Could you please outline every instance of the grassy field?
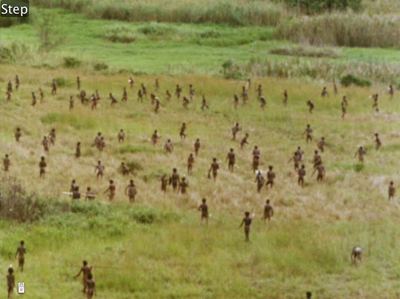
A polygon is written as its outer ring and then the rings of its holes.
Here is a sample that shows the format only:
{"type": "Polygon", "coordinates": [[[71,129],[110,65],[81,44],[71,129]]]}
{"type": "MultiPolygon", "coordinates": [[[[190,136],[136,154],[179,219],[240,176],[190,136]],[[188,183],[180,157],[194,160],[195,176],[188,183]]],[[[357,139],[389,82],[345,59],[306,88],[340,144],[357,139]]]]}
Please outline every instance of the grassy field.
{"type": "MultiPolygon", "coordinates": [[[[378,68],[380,73],[391,74],[384,81],[394,80],[400,72],[398,64],[400,53],[397,49],[369,48],[320,47],[321,57],[310,57],[299,55],[295,52],[290,56],[273,54],[274,50],[283,48],[296,49],[298,45],[277,39],[274,28],[250,26],[232,27],[224,25],[200,24],[133,23],[102,20],[89,20],[82,15],[70,13],[62,10],[50,10],[55,17],[54,25],[63,41],[59,46],[49,53],[41,53],[37,50],[40,45],[37,27],[34,22],[0,29],[0,44],[7,45],[12,43],[23,44],[28,48],[15,55],[14,62],[19,64],[52,67],[62,66],[66,57],[73,57],[79,60],[89,69],[93,69],[93,64],[100,62],[106,63],[111,71],[116,72],[123,70],[132,72],[152,74],[205,74],[220,75],[224,63],[229,60],[238,65],[246,65],[257,58],[276,64],[296,59],[287,66],[276,66],[275,76],[279,76],[279,69],[282,68],[289,73],[297,74],[295,65],[299,63],[314,65],[316,72],[324,67],[318,67],[319,64],[342,67],[351,64],[353,69],[368,73],[369,68],[378,68]],[[110,37],[124,38],[128,37],[134,40],[130,43],[110,41],[110,37]],[[335,59],[329,56],[333,50],[336,54],[335,59]]],[[[32,19],[39,18],[43,14],[44,10],[35,10],[32,14],[32,19]]],[[[371,80],[379,80],[381,76],[371,75],[371,80]]],[[[305,77],[311,75],[306,72],[299,72],[305,77]]],[[[322,74],[318,77],[327,78],[327,74],[322,74]]]]}
{"type": "Polygon", "coordinates": [[[9,176],[17,177],[28,192],[34,192],[47,201],[70,201],[61,193],[68,190],[70,182],[74,177],[83,190],[90,185],[99,195],[95,204],[74,204],[69,212],[47,216],[37,223],[17,225],[3,219],[1,226],[0,264],[2,269],[13,262],[13,252],[20,239],[26,239],[28,249],[26,273],[16,273],[17,281],[24,280],[27,290],[26,298],[78,298],[80,288],[79,281],[72,278],[84,257],[94,265],[99,298],[266,298],[302,298],[306,290],[312,290],[318,298],[394,298],[398,297],[399,254],[397,250],[399,209],[398,202],[387,202],[387,187],[390,180],[398,181],[397,164],[400,141],[396,123],[400,116],[398,96],[391,100],[385,94],[387,86],[375,85],[370,88],[340,88],[339,94],[322,100],[319,96],[323,84],[270,78],[253,78],[249,103],[234,110],[231,96],[239,91],[243,82],[199,75],[173,76],[159,75],[162,107],[159,114],[153,114],[149,100],[141,104],[136,101],[137,86],[142,82],[153,92],[154,76],[135,76],[137,85],[129,94],[129,101],[111,108],[106,96],[110,90],[119,98],[128,78],[126,74],[103,75],[86,70],[46,69],[1,65],[1,82],[2,86],[18,72],[22,83],[20,90],[13,94],[12,102],[1,101],[0,153],[11,153],[12,167],[9,176]],[[189,191],[187,195],[160,192],[159,176],[177,166],[180,173],[186,175],[185,166],[195,138],[202,140],[201,152],[195,163],[194,174],[189,176],[189,191]],[[256,143],[262,151],[262,170],[272,163],[277,171],[277,183],[274,189],[257,194],[251,166],[251,150],[256,143]],[[89,92],[98,88],[102,98],[99,109],[95,112],[77,103],[74,111],[68,111],[68,96],[76,94],[75,77],[78,73],[81,77],[83,88],[89,92]],[[139,191],[136,205],[129,205],[123,190],[129,179],[116,171],[121,161],[134,162],[142,168],[134,177],[139,191]],[[316,142],[323,135],[328,141],[327,151],[322,155],[327,171],[326,181],[321,184],[311,177],[311,161],[316,142]],[[37,160],[43,153],[40,141],[53,127],[57,130],[57,142],[48,155],[48,177],[42,180],[38,178],[37,160]],[[183,86],[186,95],[189,82],[194,84],[197,96],[186,111],[174,97],[169,103],[164,99],[165,89],[171,90],[179,81],[183,86]],[[292,164],[287,162],[298,145],[303,146],[308,173],[304,190],[297,186],[292,164]],[[252,242],[246,245],[238,226],[245,209],[255,213],[252,242]],[[241,150],[238,143],[230,140],[230,129],[235,121],[240,122],[245,132],[250,132],[250,144],[241,150]],[[196,208],[202,197],[208,198],[212,216],[208,227],[200,226],[196,208]],[[271,224],[265,225],[260,218],[265,198],[271,198],[276,214],[271,224]],[[215,184],[206,177],[207,169],[213,156],[221,161],[220,176],[215,184]],[[361,245],[365,251],[364,262],[358,267],[351,266],[349,259],[351,247],[361,245]],[[117,182],[117,196],[115,203],[109,203],[103,193],[110,178],[117,182]],[[98,130],[106,136],[107,148],[102,154],[90,146],[98,130]],[[234,174],[228,171],[224,157],[231,146],[237,153],[237,166],[234,174]],[[45,90],[45,101],[34,108],[30,106],[30,93],[40,86],[45,90]],[[255,85],[262,82],[267,100],[266,110],[260,109],[255,96],[255,85]],[[368,151],[364,168],[358,164],[354,154],[358,145],[365,145],[368,151]],[[99,158],[106,164],[105,179],[97,181],[94,174],[94,165],[99,158]],[[346,120],[340,119],[340,98],[347,94],[350,104],[346,120]],[[381,93],[380,113],[372,113],[370,94],[381,93]],[[52,78],[64,79],[57,96],[51,96],[49,84],[52,78]],[[306,144],[302,134],[308,122],[314,129],[314,143],[306,144]],[[150,134],[157,128],[162,136],[161,144],[155,147],[150,144],[150,134]],[[174,153],[166,155],[161,146],[168,137],[175,143],[174,153]],[[184,141],[179,140],[179,126],[184,121],[188,123],[188,138],[184,141]],[[116,144],[116,134],[122,127],[129,135],[125,144],[116,144]],[[376,131],[380,133],[383,144],[381,151],[374,150],[373,135],[376,131]],[[16,126],[21,126],[24,135],[20,144],[14,143],[13,132],[16,126]],[[200,97],[203,93],[209,99],[210,111],[200,111],[200,97]],[[82,159],[74,160],[74,147],[77,141],[82,141],[82,159]],[[305,102],[311,98],[316,102],[315,112],[309,115],[305,102]],[[288,107],[282,106],[282,92],[285,88],[289,93],[288,107]]]}

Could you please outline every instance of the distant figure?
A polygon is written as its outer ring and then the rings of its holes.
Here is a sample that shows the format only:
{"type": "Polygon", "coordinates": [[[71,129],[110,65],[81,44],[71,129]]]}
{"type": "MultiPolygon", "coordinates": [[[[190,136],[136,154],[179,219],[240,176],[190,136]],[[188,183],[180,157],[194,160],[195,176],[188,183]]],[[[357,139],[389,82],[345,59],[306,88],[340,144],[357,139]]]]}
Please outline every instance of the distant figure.
{"type": "Polygon", "coordinates": [[[304,135],[306,136],[306,141],[307,143],[311,142],[313,138],[312,135],[313,131],[310,125],[311,124],[307,124],[306,128],[303,134],[304,135]]]}
{"type": "Polygon", "coordinates": [[[17,248],[15,257],[18,258],[18,262],[19,270],[23,273],[25,260],[26,249],[24,243],[23,239],[20,243],[19,247],[17,248]]]}
{"type": "Polygon", "coordinates": [[[306,294],[306,299],[312,299],[312,293],[309,291],[307,291],[306,294]]]}
{"type": "Polygon", "coordinates": [[[194,144],[194,151],[196,156],[198,155],[201,145],[200,140],[201,139],[197,138],[194,144]]]}
{"type": "Polygon", "coordinates": [[[39,163],[40,177],[40,178],[44,178],[45,177],[47,164],[45,160],[45,158],[46,157],[42,156],[39,163]]]}
{"type": "Polygon", "coordinates": [[[243,218],[241,223],[239,227],[240,229],[243,225],[244,227],[245,241],[248,242],[250,241],[249,237],[250,233],[250,228],[252,223],[252,219],[250,215],[250,212],[246,211],[245,214],[244,218],[243,218]]]}
{"type": "Polygon", "coordinates": [[[89,273],[90,275],[92,271],[92,267],[89,266],[87,261],[85,260],[84,259],[83,263],[82,267],[81,267],[79,272],[78,273],[75,277],[76,278],[80,276],[82,273],[82,280],[83,288],[82,292],[85,294],[88,288],[87,283],[89,277],[89,273]]]}
{"type": "Polygon", "coordinates": [[[308,100],[307,103],[307,105],[309,109],[309,113],[312,113],[314,109],[315,105],[314,104],[311,100],[308,100]]]}
{"type": "Polygon", "coordinates": [[[237,133],[241,131],[241,128],[238,122],[236,122],[234,126],[233,126],[231,130],[232,132],[232,140],[236,140],[237,133]]]}
{"type": "Polygon", "coordinates": [[[351,255],[351,259],[352,263],[356,265],[356,264],[361,262],[362,260],[362,255],[363,251],[361,247],[357,246],[355,246],[352,250],[351,255]]]}
{"type": "Polygon", "coordinates": [[[81,154],[81,142],[77,142],[75,152],[75,158],[80,158],[81,154]]]}
{"type": "Polygon", "coordinates": [[[327,97],[329,95],[327,89],[327,88],[328,87],[324,86],[321,93],[321,97],[327,97]]]}
{"type": "Polygon", "coordinates": [[[211,178],[211,174],[214,180],[215,181],[217,177],[219,168],[219,165],[216,158],[213,158],[213,159],[208,172],[208,178],[211,178]]]}
{"type": "Polygon", "coordinates": [[[283,103],[286,107],[287,106],[288,100],[288,93],[286,89],[285,89],[283,93],[283,103]]]}
{"type": "Polygon", "coordinates": [[[6,172],[8,172],[11,164],[11,162],[8,154],[5,154],[4,158],[3,159],[3,170],[6,172]]]}
{"type": "Polygon", "coordinates": [[[94,281],[92,273],[88,273],[86,283],[86,291],[87,299],[92,299],[96,292],[95,290],[96,286],[95,281],[94,281]]]}
{"type": "Polygon", "coordinates": [[[360,146],[356,152],[355,155],[355,157],[358,157],[358,161],[361,163],[365,162],[364,161],[364,157],[366,154],[367,153],[365,148],[362,146],[360,146]]]}
{"type": "Polygon", "coordinates": [[[270,203],[270,199],[266,200],[266,203],[264,207],[263,219],[266,223],[266,221],[270,222],[271,219],[274,214],[274,210],[270,203]]]}
{"type": "Polygon", "coordinates": [[[396,191],[396,187],[395,189],[394,182],[392,181],[390,181],[388,189],[388,199],[390,200],[394,198],[396,191]]]}
{"type": "Polygon", "coordinates": [[[381,141],[378,133],[376,133],[374,134],[375,138],[375,146],[376,150],[379,150],[381,148],[382,144],[382,142],[381,141]]]}
{"type": "Polygon", "coordinates": [[[108,193],[108,197],[109,201],[113,201],[115,197],[116,193],[116,186],[113,180],[111,180],[110,179],[109,184],[108,188],[105,191],[104,193],[108,193]]]}
{"type": "Polygon", "coordinates": [[[123,143],[125,140],[126,135],[123,129],[120,129],[120,130],[117,137],[118,138],[118,142],[121,143],[123,143]]]}
{"type": "Polygon", "coordinates": [[[133,180],[130,180],[130,182],[128,186],[126,187],[125,192],[127,194],[130,203],[134,203],[135,202],[135,198],[137,193],[137,189],[135,185],[133,180]]]}
{"type": "Polygon", "coordinates": [[[317,145],[318,149],[323,153],[325,148],[326,142],[325,143],[325,139],[326,138],[322,137],[321,138],[317,145]]]}
{"type": "Polygon", "coordinates": [[[22,133],[20,127],[17,127],[15,131],[14,135],[16,142],[19,142],[21,137],[22,137],[22,133]]]}
{"type": "Polygon", "coordinates": [[[274,182],[276,175],[274,171],[273,170],[273,166],[270,165],[268,168],[269,169],[267,173],[267,177],[266,188],[271,187],[269,188],[273,188],[274,184],[274,182]]]}
{"type": "Polygon", "coordinates": [[[55,79],[53,79],[52,82],[51,86],[52,88],[51,93],[52,95],[56,95],[57,93],[57,84],[55,79]]]}
{"type": "Polygon", "coordinates": [[[231,172],[233,172],[236,159],[236,154],[235,156],[234,150],[235,149],[231,148],[227,155],[226,159],[228,162],[228,170],[231,172]]]}
{"type": "Polygon", "coordinates": [[[204,197],[202,200],[202,202],[198,208],[198,209],[201,213],[201,223],[206,222],[204,223],[208,224],[209,213],[208,212],[208,206],[204,197]]]}
{"type": "Polygon", "coordinates": [[[302,187],[304,187],[304,178],[306,174],[305,165],[304,164],[300,166],[302,167],[298,170],[298,185],[302,187]]]}
{"type": "Polygon", "coordinates": [[[12,296],[15,286],[15,281],[14,270],[11,265],[8,269],[7,280],[7,289],[8,297],[6,298],[10,299],[12,296]]]}
{"type": "Polygon", "coordinates": [[[81,83],[80,78],[81,77],[77,76],[76,81],[77,86],[77,90],[80,90],[81,88],[81,83]]]}

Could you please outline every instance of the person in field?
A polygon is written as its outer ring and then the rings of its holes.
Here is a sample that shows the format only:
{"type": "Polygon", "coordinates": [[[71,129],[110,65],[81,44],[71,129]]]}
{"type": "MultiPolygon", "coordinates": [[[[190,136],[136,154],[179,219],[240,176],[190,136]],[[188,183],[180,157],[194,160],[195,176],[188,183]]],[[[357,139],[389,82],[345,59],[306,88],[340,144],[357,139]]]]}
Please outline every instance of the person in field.
{"type": "Polygon", "coordinates": [[[310,100],[308,100],[307,103],[307,105],[309,109],[309,112],[311,115],[313,111],[315,106],[313,102],[310,100]]]}
{"type": "Polygon", "coordinates": [[[71,94],[69,101],[69,109],[71,112],[74,108],[74,98],[71,94]]]}
{"type": "Polygon", "coordinates": [[[321,137],[321,138],[317,144],[317,148],[323,153],[325,149],[326,144],[325,137],[321,137]]]}
{"type": "Polygon", "coordinates": [[[6,278],[7,282],[7,297],[8,299],[12,298],[13,292],[14,292],[15,284],[15,279],[14,270],[11,265],[8,269],[6,278]]]}
{"type": "Polygon", "coordinates": [[[188,158],[187,161],[187,171],[188,175],[191,175],[192,173],[193,167],[195,160],[193,153],[190,153],[188,158]]]}
{"type": "Polygon", "coordinates": [[[121,100],[123,102],[127,102],[128,100],[128,94],[126,88],[127,87],[123,87],[123,90],[121,100]]]}
{"type": "Polygon", "coordinates": [[[172,153],[174,148],[173,144],[171,140],[172,139],[167,139],[166,143],[164,145],[164,151],[168,154],[172,153]]]}
{"type": "Polygon", "coordinates": [[[179,176],[178,172],[176,168],[173,168],[172,173],[169,179],[169,184],[173,186],[172,187],[174,191],[178,191],[180,179],[180,174],[179,176]]]}
{"type": "Polygon", "coordinates": [[[236,93],[235,95],[234,93],[234,100],[233,105],[234,103],[234,107],[236,110],[239,104],[239,98],[236,93]]]}
{"type": "Polygon", "coordinates": [[[8,154],[5,154],[4,158],[3,159],[3,170],[6,172],[8,172],[10,168],[11,162],[8,154]]]}
{"type": "Polygon", "coordinates": [[[208,206],[205,197],[204,199],[203,197],[202,202],[198,208],[198,209],[201,213],[201,223],[205,223],[208,224],[208,220],[209,216],[208,206]]]}
{"type": "Polygon", "coordinates": [[[348,104],[347,97],[345,96],[344,95],[341,102],[342,118],[343,119],[344,119],[346,114],[347,114],[347,110],[348,104]]]}
{"type": "Polygon", "coordinates": [[[92,267],[88,265],[88,263],[85,259],[82,263],[82,267],[81,267],[79,272],[74,276],[74,278],[78,278],[81,274],[82,276],[82,282],[83,288],[82,292],[85,293],[86,293],[88,287],[87,284],[88,278],[90,273],[91,275],[92,271],[92,267]]]}
{"type": "Polygon", "coordinates": [[[53,79],[52,82],[51,86],[52,90],[51,88],[51,93],[52,95],[56,95],[57,93],[57,84],[55,79],[53,79]]]}
{"type": "Polygon", "coordinates": [[[320,182],[324,180],[326,172],[325,169],[324,165],[322,163],[316,166],[312,175],[313,176],[317,171],[317,181],[320,182]]]}
{"type": "Polygon", "coordinates": [[[39,176],[40,178],[44,178],[46,173],[47,164],[44,156],[43,155],[40,159],[39,166],[39,176]]]}
{"type": "Polygon", "coordinates": [[[108,198],[111,203],[115,198],[116,192],[116,186],[113,180],[111,180],[110,179],[109,184],[108,188],[104,191],[106,192],[103,193],[108,194],[108,198]]]}
{"type": "Polygon", "coordinates": [[[364,163],[364,156],[365,156],[367,152],[365,148],[363,146],[359,146],[359,147],[354,156],[355,157],[357,157],[359,162],[362,163],[364,163]]]}
{"type": "Polygon", "coordinates": [[[20,138],[22,137],[22,132],[20,127],[17,127],[15,130],[14,135],[16,142],[20,142],[20,138]]]}
{"type": "Polygon", "coordinates": [[[376,150],[379,150],[381,148],[382,144],[380,137],[378,133],[376,133],[374,134],[375,138],[375,146],[376,150]]]}
{"type": "Polygon", "coordinates": [[[320,165],[322,164],[322,158],[318,151],[319,150],[315,150],[314,152],[313,163],[313,168],[315,169],[320,165]]]}
{"type": "Polygon", "coordinates": [[[198,156],[201,145],[200,140],[201,139],[197,138],[194,144],[194,148],[195,156],[198,156]]]}
{"type": "Polygon", "coordinates": [[[87,299],[92,299],[94,296],[96,292],[96,285],[94,280],[93,275],[92,273],[88,273],[86,283],[86,293],[87,299]]]}
{"type": "Polygon", "coordinates": [[[15,89],[18,90],[20,85],[20,80],[18,74],[15,76],[15,89]]]}
{"type": "Polygon", "coordinates": [[[36,96],[34,92],[32,92],[31,95],[32,95],[32,99],[31,106],[35,107],[34,106],[38,103],[37,102],[36,96]]]}
{"type": "Polygon", "coordinates": [[[79,76],[77,76],[76,79],[77,90],[80,90],[81,88],[81,81],[79,76]]]}
{"type": "Polygon", "coordinates": [[[248,242],[250,241],[250,230],[252,222],[252,219],[250,215],[250,212],[246,211],[245,214],[244,218],[243,218],[241,223],[239,227],[239,228],[244,227],[245,241],[248,242]]]}
{"type": "Polygon", "coordinates": [[[96,166],[95,165],[95,170],[96,178],[98,179],[103,178],[105,169],[105,167],[99,159],[96,166]]]}
{"type": "Polygon", "coordinates": [[[23,272],[24,269],[25,259],[26,250],[24,241],[22,240],[16,251],[15,258],[19,259],[18,260],[18,266],[20,271],[23,272]]]}
{"type": "Polygon", "coordinates": [[[215,181],[217,178],[219,167],[219,163],[218,163],[216,158],[213,158],[208,173],[208,178],[211,178],[211,174],[213,179],[215,181]]]}
{"type": "Polygon", "coordinates": [[[269,199],[267,199],[265,204],[263,214],[263,219],[265,223],[266,221],[270,222],[274,214],[274,210],[271,204],[269,199]]]}
{"type": "Polygon", "coordinates": [[[125,141],[126,135],[123,129],[120,129],[119,134],[118,132],[117,138],[119,143],[123,143],[125,141]]]}
{"type": "Polygon", "coordinates": [[[360,246],[354,246],[351,253],[351,260],[354,265],[358,265],[356,264],[361,263],[362,259],[363,250],[362,249],[360,246]]]}
{"type": "Polygon", "coordinates": [[[261,153],[257,145],[255,145],[253,150],[252,153],[252,170],[254,171],[258,170],[260,163],[261,153]]]}
{"type": "Polygon", "coordinates": [[[160,179],[161,183],[161,191],[165,193],[167,190],[168,182],[169,184],[169,180],[167,176],[168,175],[163,174],[165,175],[162,175],[160,179]]]}
{"type": "Polygon", "coordinates": [[[304,135],[306,136],[306,141],[307,143],[311,142],[313,138],[312,135],[313,131],[310,125],[311,124],[307,124],[306,128],[303,134],[304,135]]]}
{"type": "Polygon", "coordinates": [[[137,189],[135,184],[133,180],[130,180],[129,184],[126,188],[125,191],[125,193],[128,197],[130,203],[134,203],[137,193],[137,189]]]}
{"type": "Polygon", "coordinates": [[[183,122],[180,129],[179,135],[182,140],[186,138],[187,134],[186,136],[186,132],[187,126],[185,122],[183,122]]]}
{"type": "Polygon", "coordinates": [[[240,142],[240,147],[242,150],[247,143],[248,145],[248,141],[249,135],[248,133],[245,133],[245,135],[240,142]]]}
{"type": "Polygon", "coordinates": [[[241,130],[241,128],[238,122],[236,122],[234,126],[233,126],[231,130],[232,132],[232,140],[236,140],[237,132],[238,134],[241,130]]]}
{"type": "Polygon", "coordinates": [[[304,187],[304,179],[306,174],[305,165],[303,165],[305,164],[301,165],[300,169],[298,169],[298,185],[302,187],[304,187]]]}
{"type": "Polygon", "coordinates": [[[274,171],[273,170],[273,166],[270,165],[268,168],[269,169],[267,173],[267,177],[266,188],[270,187],[272,189],[274,185],[274,181],[276,177],[276,175],[274,171]]]}
{"type": "Polygon", "coordinates": [[[151,141],[153,145],[156,145],[157,144],[160,137],[157,130],[154,130],[154,131],[151,137],[151,141]]]}
{"type": "Polygon", "coordinates": [[[228,162],[228,168],[230,172],[233,172],[234,170],[234,168],[236,160],[236,156],[233,148],[231,148],[227,155],[226,159],[228,162]]]}
{"type": "Polygon", "coordinates": [[[379,94],[377,93],[372,95],[373,102],[372,107],[375,111],[375,112],[379,112],[379,94]]]}
{"type": "Polygon", "coordinates": [[[287,106],[288,100],[288,93],[286,89],[285,89],[283,93],[283,102],[284,106],[287,106]]]}
{"type": "Polygon", "coordinates": [[[186,194],[187,192],[187,190],[189,186],[188,182],[185,177],[182,177],[180,182],[179,183],[179,188],[178,192],[180,192],[182,194],[186,194]]]}
{"type": "Polygon", "coordinates": [[[390,181],[388,189],[388,198],[389,200],[394,199],[395,193],[396,193],[396,189],[394,185],[394,182],[392,181],[390,181]]]}
{"type": "Polygon", "coordinates": [[[75,149],[75,158],[80,158],[81,156],[81,142],[77,142],[75,149]]]}
{"type": "Polygon", "coordinates": [[[265,181],[264,177],[261,172],[262,171],[257,170],[256,172],[256,176],[255,181],[257,185],[257,192],[260,193],[264,185],[265,181]]]}
{"type": "Polygon", "coordinates": [[[324,86],[321,93],[321,97],[325,97],[329,96],[327,89],[327,88],[328,87],[324,86]]]}
{"type": "Polygon", "coordinates": [[[209,108],[209,106],[206,99],[204,95],[202,96],[202,100],[201,109],[202,111],[210,109],[209,108]]]}

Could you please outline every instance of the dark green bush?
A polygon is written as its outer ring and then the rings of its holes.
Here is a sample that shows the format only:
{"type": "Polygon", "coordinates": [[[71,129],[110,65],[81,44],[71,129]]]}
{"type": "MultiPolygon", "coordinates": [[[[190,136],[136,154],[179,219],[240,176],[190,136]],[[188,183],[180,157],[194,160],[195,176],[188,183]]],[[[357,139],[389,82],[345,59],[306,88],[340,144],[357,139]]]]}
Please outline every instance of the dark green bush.
{"type": "Polygon", "coordinates": [[[73,57],[64,57],[63,62],[63,66],[67,68],[75,68],[80,66],[81,65],[81,61],[73,57]]]}
{"type": "Polygon", "coordinates": [[[108,65],[104,63],[95,63],[93,67],[95,71],[99,71],[106,70],[108,69],[108,65]]]}
{"type": "Polygon", "coordinates": [[[363,87],[367,87],[371,85],[371,82],[365,79],[362,79],[350,74],[349,73],[348,75],[341,77],[340,81],[341,85],[347,87],[351,85],[353,85],[363,87]]]}
{"type": "Polygon", "coordinates": [[[362,4],[362,0],[282,0],[289,6],[299,8],[303,12],[309,14],[316,13],[320,13],[326,11],[351,9],[356,11],[360,9],[362,4]]]}

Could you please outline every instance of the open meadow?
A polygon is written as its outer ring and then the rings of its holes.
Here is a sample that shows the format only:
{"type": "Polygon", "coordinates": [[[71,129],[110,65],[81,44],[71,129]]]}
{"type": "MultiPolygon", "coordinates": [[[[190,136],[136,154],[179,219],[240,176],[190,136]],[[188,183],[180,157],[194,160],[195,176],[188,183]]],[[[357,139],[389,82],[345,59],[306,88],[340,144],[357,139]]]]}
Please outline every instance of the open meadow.
{"type": "Polygon", "coordinates": [[[400,6],[393,0],[363,1],[359,9],[325,13],[287,7],[280,1],[200,1],[121,1],[117,6],[107,0],[98,1],[78,0],[52,1],[35,0],[29,21],[0,19],[0,158],[8,154],[11,162],[9,171],[0,171],[0,298],[7,298],[6,270],[11,263],[15,268],[16,282],[25,282],[25,299],[83,299],[81,278],[74,279],[84,259],[90,262],[96,282],[96,299],[248,298],[289,299],[305,298],[306,291],[311,291],[314,298],[385,299],[400,298],[400,204],[398,194],[388,200],[389,183],[399,186],[400,133],[399,50],[397,25],[400,6]],[[252,152],[257,145],[261,153],[259,169],[265,177],[270,164],[276,173],[275,186],[257,191],[256,174],[252,167],[252,152]],[[161,190],[161,176],[170,176],[174,167],[188,182],[187,194],[161,190]],[[322,136],[327,142],[321,155],[327,176],[320,183],[313,172],[313,155],[322,136]],[[305,186],[299,186],[291,158],[299,145],[304,152],[305,186]],[[15,252],[20,240],[25,240],[27,249],[25,271],[18,270],[15,252]],[[85,90],[88,98],[97,90],[100,97],[96,110],[79,100],[80,90],[85,90]],[[241,221],[246,210],[253,216],[249,243],[245,241],[241,221]],[[191,175],[187,171],[187,161],[198,137],[201,144],[191,175]],[[201,224],[199,206],[203,197],[207,199],[210,216],[208,225],[201,224]],[[351,263],[350,255],[354,246],[363,247],[363,261],[356,266],[351,263]],[[124,191],[132,178],[138,191],[134,203],[130,203],[124,191]],[[271,200],[275,215],[266,223],[262,218],[266,199],[271,200]],[[56,132],[55,144],[45,151],[41,141],[54,128],[56,132]],[[214,156],[220,165],[217,180],[210,179],[207,174],[214,156]],[[74,178],[82,193],[81,200],[72,200],[69,193],[74,178]],[[228,170],[227,153],[232,148],[237,156],[234,172],[228,170]],[[105,137],[105,148],[100,152],[93,144],[98,131],[105,137]],[[111,202],[106,191],[110,179],[116,183],[116,194],[111,202]],[[95,167],[99,159],[105,165],[104,178],[96,178],[95,167]],[[43,155],[47,163],[45,178],[39,178],[39,161],[43,155]],[[97,197],[93,202],[84,200],[85,189],[90,186],[97,197]],[[190,83],[196,92],[185,108],[181,99],[189,94],[190,83]],[[240,95],[249,77],[248,101],[243,104],[240,95]],[[262,85],[266,105],[262,108],[257,93],[257,85],[262,85]],[[359,145],[366,148],[363,164],[355,157],[359,145]],[[304,133],[307,124],[311,124],[313,140],[307,144],[304,133]],[[137,95],[142,83],[149,94],[140,102],[137,95]],[[232,128],[237,121],[241,128],[236,140],[232,140],[232,128]],[[173,153],[166,153],[163,146],[168,138],[173,142],[173,153]],[[348,99],[347,113],[343,119],[341,105],[343,95],[348,99]],[[161,104],[157,113],[150,97],[154,92],[161,104]],[[372,94],[379,94],[379,113],[373,106],[372,94]],[[179,135],[182,122],[187,123],[186,138],[182,139],[179,135]],[[129,166],[130,175],[122,175],[120,168],[122,162],[129,166]],[[180,100],[174,95],[177,83],[183,88],[180,100]],[[151,139],[155,129],[161,139],[154,146],[151,139]],[[309,39],[314,27],[322,28],[315,39],[309,39]],[[14,88],[8,101],[6,91],[9,80],[14,88]],[[380,36],[362,26],[391,33],[380,36]],[[126,135],[124,142],[118,142],[118,133],[122,128],[126,135]],[[374,133],[379,133],[382,146],[377,150],[374,133]],[[20,141],[16,142],[14,134],[17,127],[22,130],[20,141]],[[77,159],[74,152],[79,141],[82,155],[77,159]],[[52,80],[57,84],[57,94],[51,95],[52,80]],[[249,141],[241,148],[240,142],[247,132],[249,141]],[[210,108],[201,109],[203,95],[210,108]],[[326,85],[329,96],[321,97],[321,91],[326,85]],[[20,87],[15,91],[15,75],[20,79],[20,87]],[[112,94],[118,102],[112,106],[108,94],[112,94]],[[309,99],[315,106],[311,114],[307,105],[309,99]],[[234,94],[239,95],[239,105],[234,107],[234,94]],[[127,91],[127,102],[122,101],[124,87],[127,91]],[[284,106],[284,89],[288,94],[288,103],[284,106]],[[343,30],[348,34],[344,39],[337,38],[343,30]],[[393,86],[394,96],[388,94],[389,84],[393,86]],[[71,95],[75,101],[73,109],[69,108],[71,95]],[[38,101],[32,106],[32,91],[38,101]],[[79,90],[75,81],[78,75],[81,85],[79,90]],[[337,95],[333,89],[333,80],[337,85],[337,95]],[[40,101],[39,88],[45,96],[40,101]]]}

